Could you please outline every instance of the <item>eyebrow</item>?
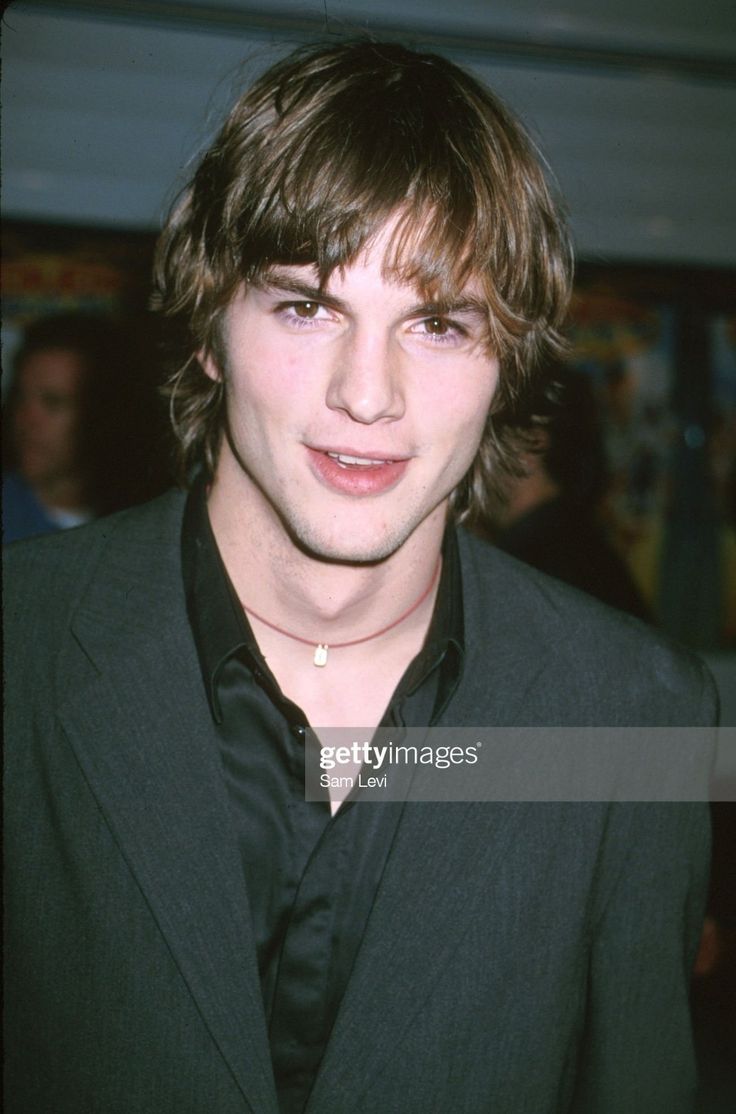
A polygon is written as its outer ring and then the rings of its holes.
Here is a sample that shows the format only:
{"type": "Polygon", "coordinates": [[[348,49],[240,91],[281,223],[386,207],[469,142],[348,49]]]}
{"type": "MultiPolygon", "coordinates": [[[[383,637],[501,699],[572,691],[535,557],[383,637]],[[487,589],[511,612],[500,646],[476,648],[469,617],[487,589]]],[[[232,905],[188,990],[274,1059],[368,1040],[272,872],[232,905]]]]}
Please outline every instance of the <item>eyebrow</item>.
{"type": "Polygon", "coordinates": [[[329,294],[318,286],[314,286],[291,275],[286,271],[271,269],[263,274],[254,284],[263,289],[293,294],[307,301],[316,301],[344,311],[347,307],[343,300],[329,294]]]}
{"type": "MultiPolygon", "coordinates": [[[[254,284],[262,289],[293,294],[306,301],[315,301],[344,313],[348,307],[345,301],[319,287],[310,284],[285,271],[274,268],[265,272],[254,284]]],[[[486,319],[488,315],[488,305],[480,298],[465,295],[461,297],[418,303],[410,307],[406,313],[406,317],[415,317],[448,316],[454,314],[470,314],[486,319]]]]}

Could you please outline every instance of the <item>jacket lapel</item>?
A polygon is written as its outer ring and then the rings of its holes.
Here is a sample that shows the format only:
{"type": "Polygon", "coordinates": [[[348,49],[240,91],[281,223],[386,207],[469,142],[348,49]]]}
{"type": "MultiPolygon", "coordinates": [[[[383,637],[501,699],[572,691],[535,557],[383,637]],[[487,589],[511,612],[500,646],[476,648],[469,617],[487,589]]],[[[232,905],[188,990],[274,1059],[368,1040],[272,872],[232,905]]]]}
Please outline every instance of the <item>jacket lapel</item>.
{"type": "MultiPolygon", "coordinates": [[[[68,664],[76,695],[63,706],[60,719],[110,826],[145,895],[214,1040],[254,1111],[275,1114],[277,1108],[244,879],[232,834],[217,745],[186,613],[179,550],[183,499],[171,498],[149,508],[148,529],[137,527],[134,537],[112,525],[103,579],[94,578],[72,623],[77,644],[68,664]]],[[[323,1110],[341,1094],[357,1104],[432,990],[436,971],[458,936],[458,909],[473,917],[479,861],[490,880],[496,856],[504,854],[517,805],[486,807],[480,824],[476,804],[444,805],[443,824],[437,824],[435,805],[406,806],[333,1032],[307,1111],[323,1110]],[[392,1010],[386,1011],[386,988],[390,987],[392,1010]]],[[[464,679],[444,718],[450,723],[460,707],[473,723],[475,708],[484,707],[487,723],[518,723],[521,704],[535,682],[523,638],[506,639],[504,609],[497,616],[500,652],[477,659],[488,650],[474,639],[472,609],[464,679]]],[[[464,594],[472,600],[474,573],[466,552],[463,558],[464,594]]]]}
{"type": "MultiPolygon", "coordinates": [[[[465,803],[445,804],[406,804],[350,981],[306,1113],[316,1113],[343,1098],[359,1109],[359,1102],[382,1072],[432,993],[436,979],[474,919],[483,915],[479,901],[488,906],[498,863],[512,854],[519,825],[528,814],[518,803],[465,803]]],[[[502,726],[544,722],[537,691],[550,657],[535,635],[535,600],[508,599],[508,585],[496,570],[487,546],[483,550],[483,570],[478,569],[473,544],[460,532],[465,625],[465,659],[461,683],[438,724],[445,727],[502,726]]]]}
{"type": "Polygon", "coordinates": [[[277,1108],[245,884],[232,830],[217,745],[186,614],[179,555],[181,500],[161,504],[158,513],[149,512],[149,533],[137,531],[134,543],[121,528],[111,535],[104,580],[93,581],[73,622],[78,654],[69,658],[68,669],[86,673],[85,685],[69,685],[76,694],[63,705],[59,718],[110,827],[145,896],[214,1041],[255,1112],[275,1112],[277,1108]]]}
{"type": "Polygon", "coordinates": [[[464,935],[480,917],[479,900],[488,903],[497,862],[508,854],[521,806],[512,803],[493,806],[462,804],[410,804],[406,806],[350,981],[319,1074],[308,1103],[307,1113],[340,1107],[341,1100],[357,1110],[366,1094],[392,1061],[405,1036],[416,1023],[434,989],[438,976],[456,951],[464,935]]]}

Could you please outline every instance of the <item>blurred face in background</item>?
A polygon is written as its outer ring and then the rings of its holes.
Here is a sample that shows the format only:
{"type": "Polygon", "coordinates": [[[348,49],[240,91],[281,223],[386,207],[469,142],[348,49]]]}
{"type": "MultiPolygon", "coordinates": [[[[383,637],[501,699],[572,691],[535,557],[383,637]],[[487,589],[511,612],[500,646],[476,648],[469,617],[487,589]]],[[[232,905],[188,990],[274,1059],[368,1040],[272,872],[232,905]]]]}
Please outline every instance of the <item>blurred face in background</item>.
{"type": "Polygon", "coordinates": [[[86,368],[82,355],[72,350],[61,348],[49,348],[30,353],[19,369],[17,401],[13,417],[13,433],[18,471],[43,501],[53,504],[55,498],[65,499],[65,490],[76,484],[79,473],[79,458],[78,447],[82,390],[86,368]]]}

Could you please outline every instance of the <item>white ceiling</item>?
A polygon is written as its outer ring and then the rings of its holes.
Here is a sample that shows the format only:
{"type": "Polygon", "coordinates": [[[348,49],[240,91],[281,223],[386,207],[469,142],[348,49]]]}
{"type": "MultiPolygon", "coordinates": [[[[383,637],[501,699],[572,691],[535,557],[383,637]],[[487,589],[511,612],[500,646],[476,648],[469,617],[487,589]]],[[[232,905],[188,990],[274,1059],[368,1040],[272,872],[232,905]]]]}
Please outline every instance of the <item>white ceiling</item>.
{"type": "Polygon", "coordinates": [[[208,138],[237,88],[309,29],[326,32],[404,27],[415,41],[430,41],[493,85],[525,119],[543,147],[567,197],[579,249],[587,257],[736,264],[735,173],[736,79],[728,80],[736,58],[736,4],[721,1],[601,0],[505,0],[460,0],[451,6],[438,0],[318,0],[289,0],[257,4],[236,0],[99,0],[94,4],[14,1],[3,20],[3,205],[6,216],[140,228],[154,227],[190,159],[208,138]]]}

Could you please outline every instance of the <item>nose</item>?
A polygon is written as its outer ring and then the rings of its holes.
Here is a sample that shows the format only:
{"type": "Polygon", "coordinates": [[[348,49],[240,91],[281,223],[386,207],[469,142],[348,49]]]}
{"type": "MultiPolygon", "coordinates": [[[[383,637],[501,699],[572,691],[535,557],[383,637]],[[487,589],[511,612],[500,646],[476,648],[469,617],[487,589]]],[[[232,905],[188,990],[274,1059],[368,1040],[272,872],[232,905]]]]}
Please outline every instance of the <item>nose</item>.
{"type": "Polygon", "coordinates": [[[357,329],[344,338],[336,357],[327,392],[327,404],[330,409],[343,411],[353,420],[362,424],[371,424],[383,420],[396,420],[403,416],[405,407],[398,347],[391,336],[381,336],[368,329],[357,329]]]}
{"type": "Polygon", "coordinates": [[[25,398],[20,400],[15,410],[14,421],[16,432],[21,435],[32,433],[43,427],[46,415],[43,407],[38,400],[25,398]]]}

